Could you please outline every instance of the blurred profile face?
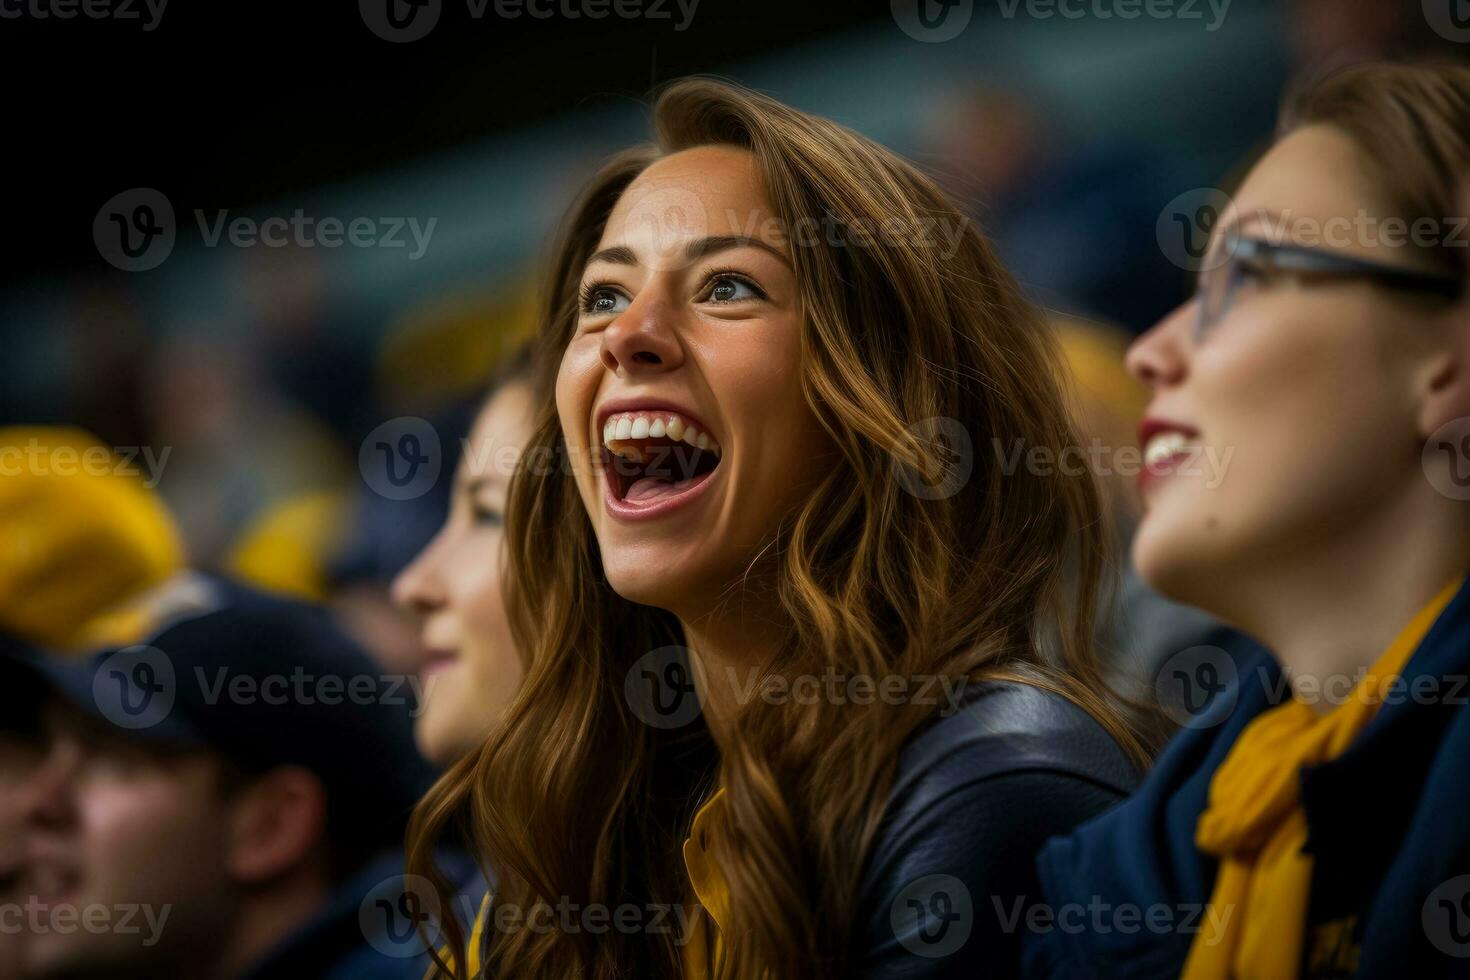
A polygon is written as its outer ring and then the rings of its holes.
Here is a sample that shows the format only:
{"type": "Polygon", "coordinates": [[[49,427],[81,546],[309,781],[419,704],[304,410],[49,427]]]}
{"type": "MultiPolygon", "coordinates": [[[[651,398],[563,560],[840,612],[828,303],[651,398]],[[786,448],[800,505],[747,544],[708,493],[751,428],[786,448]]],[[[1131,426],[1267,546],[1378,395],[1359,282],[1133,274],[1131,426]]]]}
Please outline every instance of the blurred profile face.
{"type": "Polygon", "coordinates": [[[556,391],[557,408],[579,491],[594,530],[609,584],[625,598],[690,616],[708,608],[746,569],[786,515],[824,471],[825,437],[802,395],[800,353],[802,313],[791,258],[763,194],[754,156],[737,148],[710,146],[681,151],[652,164],[624,191],[584,272],[578,326],[562,357],[556,391]]]}
{"type": "Polygon", "coordinates": [[[487,736],[521,684],[524,668],[513,640],[503,592],[503,581],[508,564],[504,544],[504,516],[510,482],[519,456],[530,437],[534,408],[531,386],[515,382],[504,386],[484,406],[466,443],[453,488],[449,517],[439,533],[393,584],[394,600],[421,615],[421,653],[417,668],[423,681],[424,701],[416,722],[415,738],[424,757],[444,766],[476,747],[487,736]]]}
{"type": "Polygon", "coordinates": [[[215,951],[230,925],[229,882],[225,865],[227,816],[214,760],[203,754],[159,756],[84,719],[74,709],[54,703],[47,707],[43,727],[45,754],[24,790],[23,835],[26,865],[21,891],[42,927],[28,930],[25,952],[28,976],[131,976],[187,962],[192,950],[215,951]],[[95,928],[80,928],[91,915],[95,928]]]}
{"type": "MultiPolygon", "coordinates": [[[[1380,513],[1423,476],[1419,455],[1426,437],[1418,392],[1428,355],[1445,335],[1433,318],[1441,315],[1423,300],[1358,279],[1308,280],[1287,275],[1246,274],[1229,306],[1201,338],[1195,336],[1198,300],[1183,305],[1137,340],[1127,357],[1130,370],[1154,389],[1141,434],[1149,470],[1140,479],[1147,511],[1133,544],[1134,561],[1144,578],[1165,594],[1210,610],[1212,596],[1231,581],[1300,557],[1326,555],[1364,513],[1380,513]]],[[[1370,233],[1330,232],[1327,219],[1354,219],[1361,207],[1380,222],[1393,215],[1348,137],[1329,127],[1312,125],[1285,137],[1253,168],[1215,232],[1214,249],[1229,224],[1237,224],[1240,238],[1309,245],[1383,263],[1427,268],[1412,246],[1370,233]],[[1310,231],[1319,241],[1296,240],[1310,231]]]]}
{"type": "MultiPolygon", "coordinates": [[[[41,762],[41,750],[39,740],[30,736],[11,732],[0,732],[0,909],[23,901],[24,847],[25,798],[23,788],[41,762]]],[[[26,931],[8,928],[6,923],[0,921],[0,980],[16,980],[23,976],[22,969],[26,931]]]]}

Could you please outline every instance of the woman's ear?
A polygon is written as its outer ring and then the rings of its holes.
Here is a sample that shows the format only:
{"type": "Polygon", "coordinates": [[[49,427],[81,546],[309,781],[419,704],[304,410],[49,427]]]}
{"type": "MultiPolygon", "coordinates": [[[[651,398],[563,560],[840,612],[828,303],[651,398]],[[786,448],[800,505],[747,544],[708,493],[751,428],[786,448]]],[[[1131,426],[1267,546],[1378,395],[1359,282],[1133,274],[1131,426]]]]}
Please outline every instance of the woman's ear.
{"type": "Polygon", "coordinates": [[[326,791],[319,778],[308,770],[295,766],[281,766],[257,777],[232,795],[227,810],[230,820],[228,867],[237,880],[247,883],[258,883],[292,872],[313,859],[325,842],[327,802],[326,791]]]}
{"type": "Polygon", "coordinates": [[[1458,299],[1444,315],[1447,342],[1425,370],[1426,396],[1422,402],[1419,423],[1421,435],[1426,438],[1456,419],[1470,419],[1470,179],[1460,195],[1459,216],[1446,222],[1447,247],[1457,258],[1462,281],[1466,284],[1458,299]]]}

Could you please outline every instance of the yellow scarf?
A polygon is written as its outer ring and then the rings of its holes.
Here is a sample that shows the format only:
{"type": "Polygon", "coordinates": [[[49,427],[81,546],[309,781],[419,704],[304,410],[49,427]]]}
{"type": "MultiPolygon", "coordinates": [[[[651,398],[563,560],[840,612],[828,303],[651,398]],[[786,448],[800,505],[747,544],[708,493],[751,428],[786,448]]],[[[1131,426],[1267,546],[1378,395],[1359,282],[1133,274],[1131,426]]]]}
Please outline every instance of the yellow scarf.
{"type": "MultiPolygon", "coordinates": [[[[472,980],[479,977],[481,969],[480,954],[484,932],[489,918],[491,897],[488,893],[483,899],[475,920],[467,945],[467,961],[468,977],[472,980]]],[[[423,980],[437,980],[447,975],[439,970],[432,962],[423,980]]],[[[443,960],[452,965],[453,961],[449,948],[446,944],[437,951],[443,960]]]]}
{"type": "Polygon", "coordinates": [[[1345,702],[1324,715],[1317,715],[1307,704],[1294,699],[1257,717],[1245,728],[1211,781],[1208,806],[1196,826],[1196,845],[1221,860],[1211,900],[1212,912],[1224,923],[1223,932],[1200,932],[1192,943],[1181,980],[1222,980],[1233,977],[1272,980],[1297,976],[1301,967],[1313,857],[1302,852],[1308,831],[1299,796],[1301,767],[1323,763],[1343,753],[1372,717],[1383,697],[1461,584],[1459,578],[1420,610],[1367,672],[1345,702]]]}
{"type": "Polygon", "coordinates": [[[697,812],[692,823],[691,834],[682,847],[687,874],[702,909],[695,912],[695,929],[683,952],[684,976],[689,980],[703,980],[713,975],[713,965],[717,960],[720,949],[722,922],[727,921],[729,900],[728,885],[718,866],[706,850],[706,836],[713,821],[724,819],[724,790],[722,786],[697,812]]]}

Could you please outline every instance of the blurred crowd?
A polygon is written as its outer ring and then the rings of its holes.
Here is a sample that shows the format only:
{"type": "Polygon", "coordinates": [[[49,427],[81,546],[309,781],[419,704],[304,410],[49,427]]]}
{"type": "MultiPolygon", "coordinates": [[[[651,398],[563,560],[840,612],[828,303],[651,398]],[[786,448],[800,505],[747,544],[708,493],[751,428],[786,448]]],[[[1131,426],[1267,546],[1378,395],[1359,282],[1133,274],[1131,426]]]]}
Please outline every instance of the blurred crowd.
{"type": "MultiPolygon", "coordinates": [[[[189,670],[191,651],[252,630],[299,658],[237,665],[242,676],[290,674],[299,665],[324,674],[414,677],[423,657],[412,602],[393,602],[392,584],[445,523],[458,459],[491,383],[537,329],[538,243],[527,242],[525,267],[484,284],[462,282],[381,322],[361,322],[332,302],[343,291],[335,256],[320,249],[241,250],[221,256],[234,300],[213,318],[155,324],[127,273],[73,282],[59,332],[45,343],[62,368],[60,386],[7,398],[17,416],[0,433],[0,638],[10,652],[44,650],[55,674],[13,675],[8,711],[46,713],[40,724],[56,738],[98,739],[101,723],[66,706],[67,684],[100,683],[96,660],[145,642],[167,650],[176,670],[189,670]],[[422,419],[436,438],[437,479],[411,495],[388,493],[367,473],[382,445],[397,454],[404,420],[422,419]]],[[[1160,247],[1154,229],[1166,202],[1184,189],[1167,149],[1130,142],[1076,142],[1054,131],[1045,97],[993,83],[960,85],[939,99],[917,158],[968,208],[1011,269],[1049,314],[1070,368],[1076,411],[1086,438],[1111,446],[1129,445],[1147,393],[1122,368],[1128,342],[1188,293],[1192,273],[1160,247]]],[[[394,818],[363,832],[349,853],[315,856],[301,867],[300,901],[277,913],[318,924],[315,949],[331,948],[336,964],[311,976],[396,976],[366,961],[350,966],[342,950],[362,940],[358,915],[391,872],[407,809],[433,776],[412,745],[411,699],[396,713],[379,700],[336,721],[283,715],[222,720],[217,712],[176,710],[192,727],[175,734],[215,746],[226,785],[234,768],[286,761],[320,778],[317,788],[284,779],[256,811],[262,820],[311,822],[312,800],[328,787],[351,815],[372,810],[394,818]],[[221,724],[256,733],[243,751],[221,724]],[[301,755],[304,741],[325,757],[301,755]]],[[[1371,0],[1295,0],[1288,17],[1292,75],[1434,47],[1410,5],[1371,0]]],[[[1120,610],[1107,643],[1119,674],[1143,678],[1183,642],[1232,642],[1206,617],[1153,596],[1125,567],[1120,610]]],[[[215,813],[207,799],[187,797],[176,783],[173,796],[154,799],[153,835],[136,859],[175,862],[206,846],[191,827],[215,813]]],[[[0,893],[15,885],[5,820],[54,822],[59,856],[68,846],[66,813],[6,813],[0,792],[0,893]]],[[[271,956],[304,955],[250,944],[248,937],[274,935],[269,923],[241,919],[233,953],[271,977],[271,956]]],[[[1246,167],[1270,137],[1270,117],[1222,119],[1246,167]]],[[[1119,474],[1105,480],[1119,532],[1126,536],[1138,513],[1132,481],[1119,474]]],[[[289,862],[290,841],[257,828],[261,845],[238,851],[264,871],[289,862]]],[[[25,746],[0,745],[0,785],[26,765],[25,746]]],[[[247,903],[187,914],[261,914],[247,903]]],[[[7,971],[5,923],[0,923],[0,980],[21,974],[7,971]]],[[[60,855],[51,885],[62,895],[70,885],[60,855]]],[[[121,836],[95,845],[116,848],[144,839],[121,836]]],[[[158,889],[194,887],[159,879],[158,889]]]]}

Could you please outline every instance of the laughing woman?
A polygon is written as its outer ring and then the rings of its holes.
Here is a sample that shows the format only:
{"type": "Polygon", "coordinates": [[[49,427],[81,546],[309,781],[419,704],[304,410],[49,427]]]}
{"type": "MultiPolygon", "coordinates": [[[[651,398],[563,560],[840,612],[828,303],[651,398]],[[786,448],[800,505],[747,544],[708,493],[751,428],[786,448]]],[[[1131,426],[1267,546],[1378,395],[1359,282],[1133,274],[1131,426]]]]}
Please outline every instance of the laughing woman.
{"type": "Polygon", "coordinates": [[[1129,366],[1155,393],[1141,432],[1148,442],[1147,511],[1133,546],[1140,573],[1160,591],[1228,619],[1263,642],[1272,654],[1243,664],[1215,707],[1167,749],[1136,798],[1046,847],[1040,862],[1046,897],[1052,905],[1159,911],[1153,928],[1119,929],[1111,919],[1028,938],[1028,962],[1036,975],[1219,978],[1466,976],[1470,953],[1470,708],[1465,707],[1465,679],[1470,670],[1470,508],[1464,472],[1470,429],[1470,305],[1466,295],[1465,189],[1470,189],[1470,69],[1370,65],[1326,79],[1291,103],[1274,146],[1249,174],[1219,226],[1197,296],[1136,341],[1129,366]],[[1176,464],[1203,449],[1234,455],[1218,487],[1176,464]]]}
{"type": "Polygon", "coordinates": [[[1006,469],[992,445],[1059,451],[1075,443],[1047,333],[979,233],[929,180],[890,152],[839,126],[730,85],[692,79],[672,85],[654,106],[657,146],[620,155],[596,176],[570,214],[553,271],[544,367],[556,401],[545,406],[508,503],[517,635],[532,666],[504,721],[480,751],[448,773],[417,813],[410,869],[429,875],[432,844],[451,827],[466,827],[498,883],[482,953],[487,978],[1002,976],[1016,969],[1015,917],[1034,892],[1033,854],[1042,840],[1113,804],[1130,790],[1141,752],[1101,681],[1091,645],[1097,585],[1107,564],[1097,492],[1090,476],[1047,466],[1006,469]]]}

